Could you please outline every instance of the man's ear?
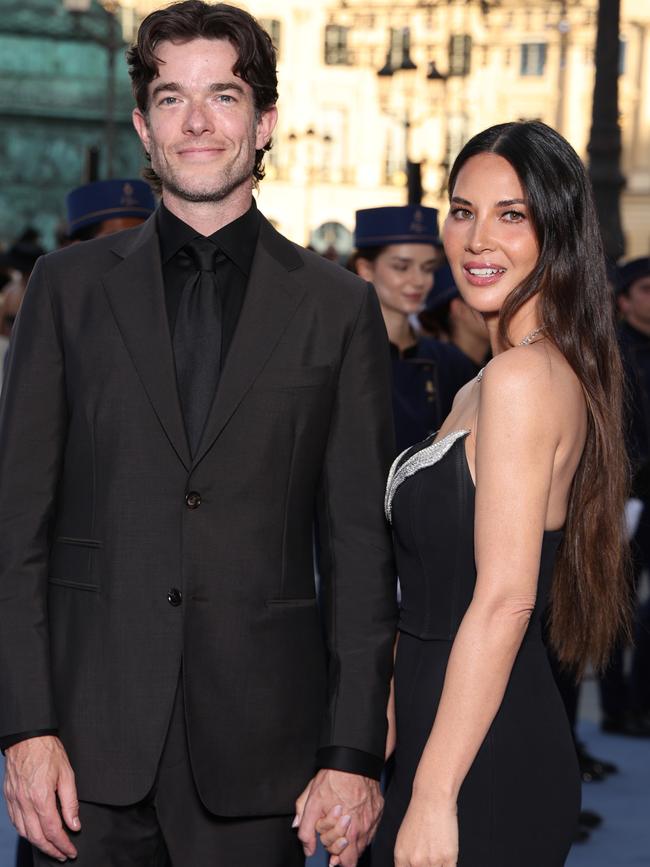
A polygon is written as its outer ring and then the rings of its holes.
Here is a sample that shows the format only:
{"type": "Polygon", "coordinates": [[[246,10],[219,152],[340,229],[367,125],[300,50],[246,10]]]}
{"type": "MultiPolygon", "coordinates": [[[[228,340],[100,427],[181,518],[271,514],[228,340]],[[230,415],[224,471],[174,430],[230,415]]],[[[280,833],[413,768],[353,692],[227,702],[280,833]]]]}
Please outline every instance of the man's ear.
{"type": "Polygon", "coordinates": [[[256,132],[256,150],[262,150],[270,139],[277,123],[278,112],[276,106],[272,107],[259,113],[256,132]]]}
{"type": "Polygon", "coordinates": [[[150,149],[149,147],[150,139],[147,121],[143,113],[139,108],[135,108],[132,113],[132,121],[135,129],[141,141],[146,152],[149,153],[150,149]]]}

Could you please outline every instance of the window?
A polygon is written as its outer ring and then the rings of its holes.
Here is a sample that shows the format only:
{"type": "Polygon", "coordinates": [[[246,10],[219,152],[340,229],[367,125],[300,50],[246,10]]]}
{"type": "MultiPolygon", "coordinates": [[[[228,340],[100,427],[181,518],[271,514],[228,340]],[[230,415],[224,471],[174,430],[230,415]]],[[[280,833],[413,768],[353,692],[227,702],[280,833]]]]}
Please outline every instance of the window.
{"type": "Polygon", "coordinates": [[[521,45],[520,66],[520,74],[523,76],[540,76],[544,75],[546,60],[547,47],[546,43],[526,43],[521,45]]]}
{"type": "Polygon", "coordinates": [[[619,38],[619,43],[618,68],[618,75],[621,76],[625,74],[626,70],[627,48],[627,40],[623,38],[619,38]]]}
{"type": "Polygon", "coordinates": [[[445,147],[445,163],[447,167],[451,166],[467,140],[468,136],[468,126],[467,119],[464,115],[458,114],[450,114],[448,118],[448,123],[445,147]]]}
{"type": "Polygon", "coordinates": [[[279,57],[281,47],[281,23],[278,19],[266,18],[260,18],[259,22],[269,35],[279,57]]]}
{"type": "Polygon", "coordinates": [[[351,61],[348,45],[348,38],[350,28],[333,24],[325,26],[325,44],[324,48],[325,62],[328,65],[350,65],[351,61]]]}
{"type": "Polygon", "coordinates": [[[390,28],[390,43],[389,56],[390,64],[393,70],[402,69],[411,69],[415,68],[410,57],[410,27],[402,27],[400,28],[390,28]]]}
{"type": "Polygon", "coordinates": [[[449,42],[449,70],[448,74],[451,76],[465,76],[469,74],[471,66],[472,38],[468,35],[451,35],[449,42]]]}

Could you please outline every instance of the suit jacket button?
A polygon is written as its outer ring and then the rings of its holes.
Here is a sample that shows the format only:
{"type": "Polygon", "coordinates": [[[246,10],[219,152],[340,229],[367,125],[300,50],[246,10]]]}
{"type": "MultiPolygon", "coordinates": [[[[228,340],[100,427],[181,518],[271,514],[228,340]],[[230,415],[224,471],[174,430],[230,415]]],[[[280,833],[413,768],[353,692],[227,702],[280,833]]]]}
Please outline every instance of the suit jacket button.
{"type": "Polygon", "coordinates": [[[172,607],[179,607],[182,603],[182,595],[181,591],[177,588],[174,587],[169,590],[167,598],[169,603],[172,607]]]}
{"type": "Polygon", "coordinates": [[[197,492],[191,491],[186,494],[185,499],[186,504],[188,509],[193,510],[197,509],[201,504],[201,495],[197,492]]]}

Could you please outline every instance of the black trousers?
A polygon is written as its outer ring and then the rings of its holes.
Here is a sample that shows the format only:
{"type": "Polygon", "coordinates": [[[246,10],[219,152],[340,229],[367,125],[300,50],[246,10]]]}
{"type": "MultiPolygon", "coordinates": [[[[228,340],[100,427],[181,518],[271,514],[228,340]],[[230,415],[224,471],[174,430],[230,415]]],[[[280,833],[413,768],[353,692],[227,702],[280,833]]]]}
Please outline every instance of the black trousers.
{"type": "MultiPolygon", "coordinates": [[[[304,867],[304,854],[291,825],[293,815],[237,819],[217,817],[207,811],[199,799],[191,772],[182,702],[182,691],[179,687],[167,738],[154,787],[143,801],[132,806],[120,807],[80,802],[81,832],[72,835],[78,851],[75,867],[304,867]]],[[[48,867],[59,862],[34,850],[34,867],[48,867]]]]}

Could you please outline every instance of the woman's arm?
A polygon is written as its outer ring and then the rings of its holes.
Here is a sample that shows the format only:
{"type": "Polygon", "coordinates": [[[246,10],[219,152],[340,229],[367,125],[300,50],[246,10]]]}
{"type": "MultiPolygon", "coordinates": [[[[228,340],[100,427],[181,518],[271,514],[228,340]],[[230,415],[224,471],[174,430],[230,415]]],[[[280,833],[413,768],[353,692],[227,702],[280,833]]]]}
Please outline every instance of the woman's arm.
{"type": "MultiPolygon", "coordinates": [[[[387,720],[388,724],[385,755],[386,762],[394,752],[396,743],[396,726],[395,707],[394,684],[394,673],[390,683],[390,690],[387,708],[387,720]]],[[[395,661],[399,639],[399,633],[397,633],[395,640],[393,652],[393,664],[395,661]]]]}
{"type": "Polygon", "coordinates": [[[534,607],[542,541],[560,426],[554,413],[549,361],[543,355],[515,348],[493,359],[482,379],[476,432],[476,481],[475,548],[477,579],[474,595],[454,640],[437,715],[415,776],[412,799],[396,844],[396,864],[455,865],[458,841],[454,807],[461,787],[502,701],[510,673],[534,607]]]}

